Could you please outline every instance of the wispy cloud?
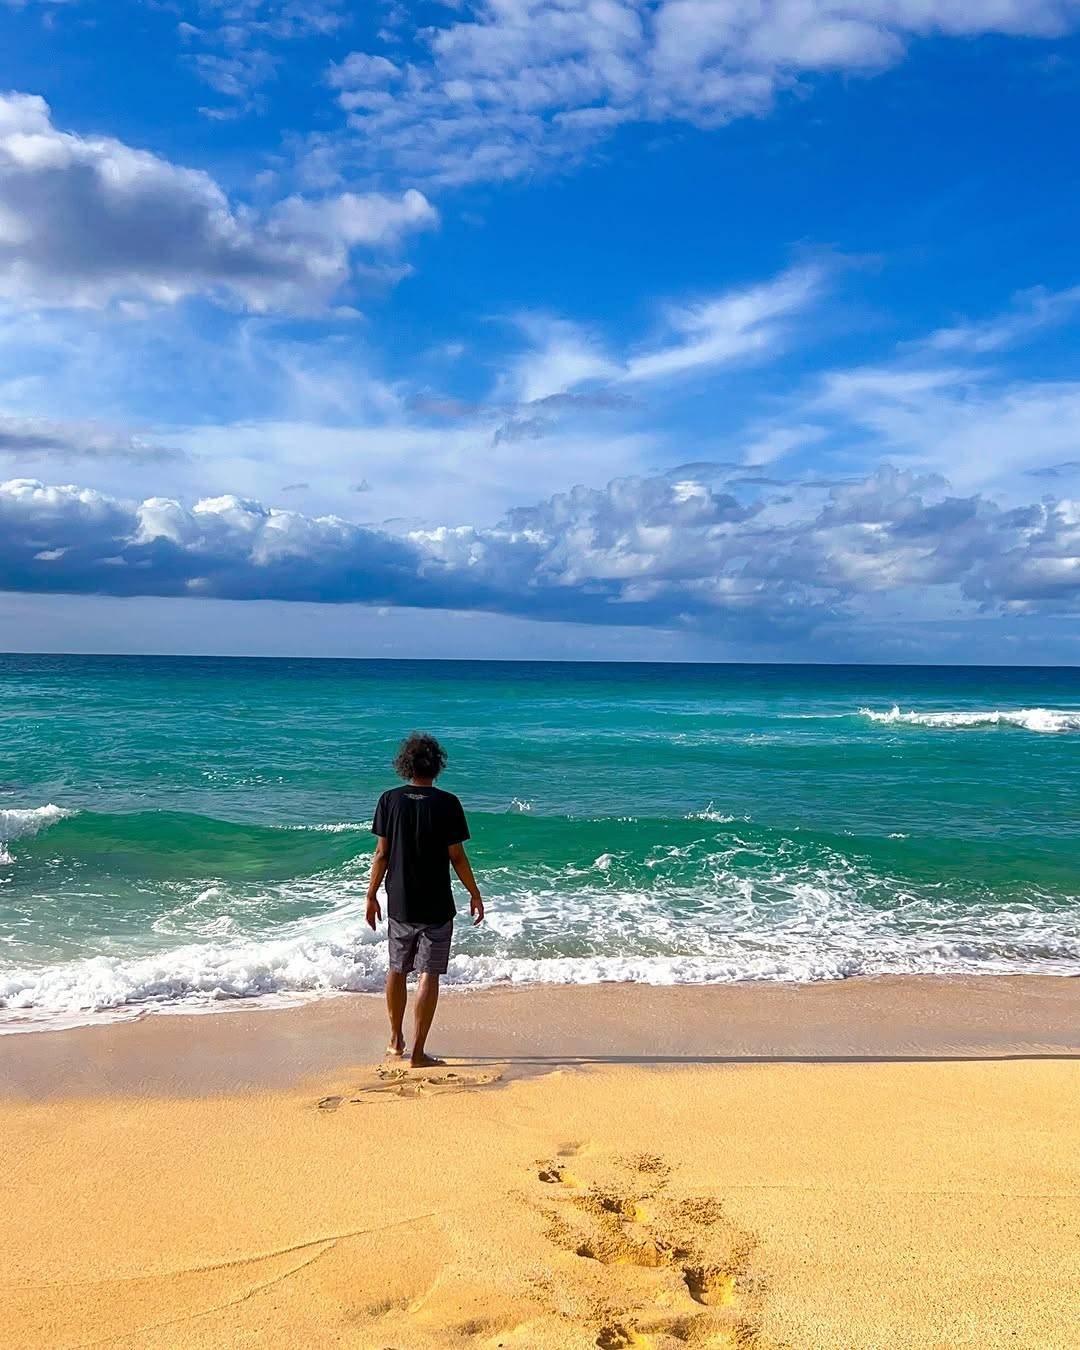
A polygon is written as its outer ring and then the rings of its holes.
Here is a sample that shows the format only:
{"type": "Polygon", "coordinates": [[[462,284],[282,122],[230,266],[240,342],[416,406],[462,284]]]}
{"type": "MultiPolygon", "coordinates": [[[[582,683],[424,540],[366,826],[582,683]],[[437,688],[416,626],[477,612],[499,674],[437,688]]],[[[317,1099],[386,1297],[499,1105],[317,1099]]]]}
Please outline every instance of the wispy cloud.
{"type": "Polygon", "coordinates": [[[927,338],[924,346],[935,351],[980,354],[995,352],[1017,344],[1041,331],[1067,322],[1080,314],[1080,286],[1054,292],[1040,287],[1019,293],[1009,311],[981,321],[962,323],[953,327],[940,329],[927,338]]]}
{"type": "Polygon", "coordinates": [[[988,379],[979,372],[952,367],[934,368],[870,367],[829,374],[810,407],[819,418],[831,412],[852,427],[873,437],[865,449],[876,458],[892,457],[924,467],[945,468],[955,481],[971,489],[1049,462],[1062,461],[1075,452],[1080,441],[1080,382],[988,379]]]}
{"type": "Polygon", "coordinates": [[[613,379],[620,373],[618,363],[604,351],[600,339],[589,334],[580,326],[569,321],[548,316],[524,314],[517,317],[516,324],[530,342],[530,348],[511,365],[508,392],[512,393],[519,402],[529,404],[567,392],[588,381],[613,379]]]}
{"type": "Polygon", "coordinates": [[[805,309],[819,296],[825,278],[822,269],[816,267],[800,267],[785,273],[771,282],[724,294],[691,307],[670,309],[666,316],[667,326],[674,337],[627,359],[622,377],[630,381],[647,381],[674,377],[700,369],[756,358],[775,352],[787,333],[784,322],[805,309]]]}
{"type": "Polygon", "coordinates": [[[609,349],[600,337],[567,320],[537,315],[518,316],[517,325],[533,345],[510,365],[508,385],[526,406],[566,395],[589,383],[614,386],[658,384],[729,366],[776,357],[790,339],[795,318],[808,309],[823,292],[826,276],[824,268],[812,265],[793,268],[762,284],[732,290],[687,305],[666,307],[659,332],[621,353],[609,349]]]}
{"type": "Polygon", "coordinates": [[[215,121],[265,108],[262,89],[274,79],[286,59],[280,49],[305,38],[324,37],[347,24],[348,18],[341,0],[204,0],[184,7],[195,22],[183,18],[176,28],[193,70],[226,102],[199,110],[215,121]]]}

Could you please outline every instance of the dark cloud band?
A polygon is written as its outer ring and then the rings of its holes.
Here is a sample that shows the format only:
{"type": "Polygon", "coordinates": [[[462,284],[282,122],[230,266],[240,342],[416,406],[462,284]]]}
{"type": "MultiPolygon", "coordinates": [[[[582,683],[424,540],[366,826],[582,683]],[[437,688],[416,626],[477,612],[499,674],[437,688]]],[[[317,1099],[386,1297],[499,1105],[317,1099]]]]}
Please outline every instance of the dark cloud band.
{"type": "Polygon", "coordinates": [[[699,480],[664,476],[615,480],[603,489],[578,488],[513,512],[495,526],[415,530],[404,537],[330,516],[314,517],[227,495],[187,506],[163,497],[131,505],[90,489],[18,479],[0,485],[0,590],[83,594],[189,596],[466,609],[592,623],[714,626],[776,636],[799,634],[850,611],[860,598],[943,587],[970,610],[1055,613],[1080,611],[1080,503],[1050,499],[1006,511],[982,496],[951,497],[942,481],[886,468],[858,482],[804,488],[795,483],[777,497],[739,484],[719,490],[699,480]]]}

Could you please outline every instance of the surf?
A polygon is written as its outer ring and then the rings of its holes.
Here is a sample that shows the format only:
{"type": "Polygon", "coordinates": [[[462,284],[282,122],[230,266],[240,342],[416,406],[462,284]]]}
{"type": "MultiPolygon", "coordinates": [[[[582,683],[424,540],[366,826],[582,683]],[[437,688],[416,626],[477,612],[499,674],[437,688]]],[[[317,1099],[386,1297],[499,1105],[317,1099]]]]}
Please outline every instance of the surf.
{"type": "Polygon", "coordinates": [[[1056,735],[1080,731],[1080,710],[1042,708],[936,711],[902,711],[899,705],[893,705],[891,709],[884,712],[865,707],[859,709],[859,715],[879,724],[890,725],[902,725],[951,730],[1008,727],[1044,734],[1056,735]]]}
{"type": "MultiPolygon", "coordinates": [[[[460,930],[447,981],[454,985],[636,981],[650,984],[832,980],[872,974],[1080,973],[1080,898],[1071,884],[1076,875],[1048,849],[1038,885],[1015,878],[1012,844],[983,840],[856,837],[821,831],[786,832],[746,821],[726,821],[712,803],[689,819],[552,819],[514,813],[474,814],[477,873],[491,909],[485,931],[460,930]]],[[[119,842],[158,871],[135,879],[142,910],[124,937],[125,899],[89,910],[81,940],[90,951],[54,950],[35,960],[15,942],[0,962],[0,1029],[13,1032],[102,1016],[127,1017],[149,1012],[196,1011],[380,989],[385,976],[385,945],[361,921],[371,836],[357,826],[266,827],[151,812],[124,817],[83,813],[22,846],[41,849],[42,882],[53,887],[60,846],[75,851],[71,876],[95,896],[104,884],[92,865],[113,866],[119,842]],[[291,851],[251,874],[249,851],[276,843],[291,851]],[[180,841],[200,841],[198,859],[168,860],[180,841]],[[223,840],[247,863],[232,867],[223,840]]],[[[48,911],[49,896],[42,890],[15,937],[48,911]]],[[[60,907],[69,921],[77,911],[78,895],[70,889],[60,907]]]]}

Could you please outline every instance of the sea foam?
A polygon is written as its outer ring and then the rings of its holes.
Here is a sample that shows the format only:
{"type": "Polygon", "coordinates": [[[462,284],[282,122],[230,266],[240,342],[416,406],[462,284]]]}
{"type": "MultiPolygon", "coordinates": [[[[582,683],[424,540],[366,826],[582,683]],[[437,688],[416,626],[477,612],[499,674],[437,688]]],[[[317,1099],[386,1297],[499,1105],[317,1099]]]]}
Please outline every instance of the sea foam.
{"type": "MultiPolygon", "coordinates": [[[[891,881],[892,907],[864,904],[863,885],[827,869],[789,877],[782,897],[766,897],[747,878],[730,878],[710,896],[697,895],[693,913],[681,920],[644,891],[582,886],[566,909],[546,890],[518,896],[501,911],[496,904],[484,929],[461,928],[445,982],[462,987],[536,983],[565,984],[628,981],[657,985],[726,983],[746,980],[814,982],[883,974],[1031,973],[1080,975],[1080,898],[1048,912],[1032,902],[965,903],[912,894],[891,881]]],[[[262,1003],[382,989],[386,968],[386,941],[363,926],[355,899],[261,934],[229,935],[227,928],[208,925],[205,938],[141,955],[101,955],[47,965],[0,966],[0,1034],[159,1011],[210,1011],[247,999],[262,1003]]]]}
{"type": "Polygon", "coordinates": [[[928,728],[961,729],[1006,726],[1047,734],[1057,734],[1080,731],[1080,710],[1033,708],[1010,710],[941,711],[937,712],[903,711],[895,704],[889,711],[883,712],[863,707],[859,714],[881,724],[904,724],[928,728]]]}

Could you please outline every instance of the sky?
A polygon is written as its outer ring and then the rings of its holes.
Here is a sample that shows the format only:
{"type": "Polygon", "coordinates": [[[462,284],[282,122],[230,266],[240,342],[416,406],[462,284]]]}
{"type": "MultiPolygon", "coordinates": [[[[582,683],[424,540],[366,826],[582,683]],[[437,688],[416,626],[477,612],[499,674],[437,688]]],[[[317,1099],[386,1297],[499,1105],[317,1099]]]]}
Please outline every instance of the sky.
{"type": "Polygon", "coordinates": [[[367,0],[0,0],[0,650],[438,657],[1077,664],[1080,659],[1080,156],[1080,0],[367,0]]]}

